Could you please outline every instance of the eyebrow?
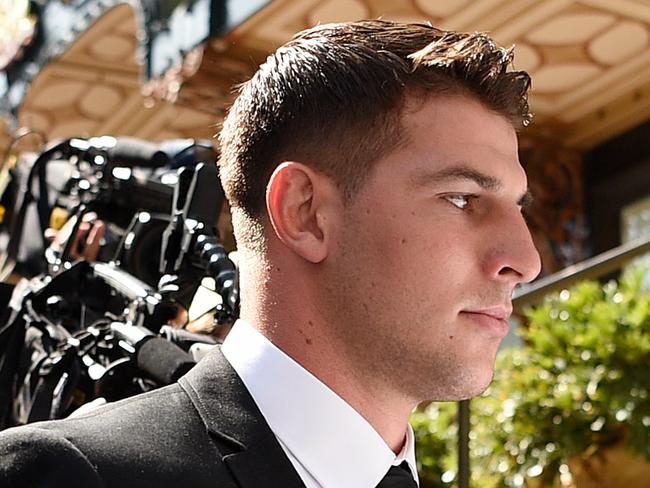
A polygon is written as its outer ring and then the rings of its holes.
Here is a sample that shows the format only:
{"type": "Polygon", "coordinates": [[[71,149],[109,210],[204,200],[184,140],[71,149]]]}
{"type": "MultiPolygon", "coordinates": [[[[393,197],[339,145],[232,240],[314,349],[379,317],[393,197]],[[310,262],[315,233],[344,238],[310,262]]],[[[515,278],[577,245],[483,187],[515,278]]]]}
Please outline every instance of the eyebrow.
{"type": "Polygon", "coordinates": [[[457,180],[467,180],[472,181],[485,190],[496,191],[502,188],[502,183],[497,178],[483,173],[465,164],[460,164],[448,167],[435,171],[430,171],[426,170],[417,172],[412,179],[416,186],[428,186],[432,184],[457,180]]]}
{"type": "MultiPolygon", "coordinates": [[[[454,166],[447,167],[440,170],[431,172],[426,170],[418,172],[411,178],[416,187],[425,187],[434,184],[448,181],[461,180],[467,180],[473,182],[486,191],[498,191],[503,188],[503,184],[499,179],[481,172],[465,164],[461,163],[454,166]]],[[[518,200],[517,203],[521,208],[525,210],[529,209],[532,204],[533,198],[531,193],[528,189],[518,200]]]]}

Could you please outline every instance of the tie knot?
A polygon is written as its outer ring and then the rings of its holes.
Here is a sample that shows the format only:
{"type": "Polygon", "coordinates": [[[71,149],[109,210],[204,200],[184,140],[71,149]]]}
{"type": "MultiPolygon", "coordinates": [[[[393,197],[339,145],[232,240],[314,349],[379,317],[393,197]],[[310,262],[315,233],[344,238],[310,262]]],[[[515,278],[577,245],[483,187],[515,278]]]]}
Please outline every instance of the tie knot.
{"type": "Polygon", "coordinates": [[[417,488],[417,484],[414,479],[406,461],[404,461],[398,466],[391,466],[387,473],[377,486],[376,488],[417,488]]]}

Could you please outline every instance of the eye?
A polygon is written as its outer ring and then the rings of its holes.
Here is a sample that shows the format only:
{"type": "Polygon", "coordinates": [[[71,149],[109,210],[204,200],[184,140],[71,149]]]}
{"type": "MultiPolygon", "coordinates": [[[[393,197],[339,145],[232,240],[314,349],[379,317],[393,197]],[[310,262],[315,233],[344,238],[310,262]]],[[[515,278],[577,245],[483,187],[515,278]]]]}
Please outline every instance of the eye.
{"type": "Polygon", "coordinates": [[[476,198],[476,195],[458,194],[452,194],[450,195],[445,195],[444,199],[456,207],[462,210],[466,210],[469,206],[472,200],[476,198]]]}

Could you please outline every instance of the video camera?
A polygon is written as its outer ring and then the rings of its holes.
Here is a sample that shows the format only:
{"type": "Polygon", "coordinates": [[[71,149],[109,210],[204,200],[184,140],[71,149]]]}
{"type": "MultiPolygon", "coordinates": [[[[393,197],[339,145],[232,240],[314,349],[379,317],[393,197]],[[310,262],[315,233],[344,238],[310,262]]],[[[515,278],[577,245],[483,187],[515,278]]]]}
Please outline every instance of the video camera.
{"type": "Polygon", "coordinates": [[[221,242],[215,226],[225,198],[216,171],[216,155],[209,144],[185,140],[155,144],[137,139],[102,136],[88,139],[71,138],[49,147],[25,167],[17,167],[1,199],[7,210],[0,231],[5,233],[3,269],[39,271],[13,295],[11,312],[0,327],[0,428],[40,420],[64,417],[81,404],[100,396],[112,401],[170,383],[191,368],[196,358],[189,353],[197,345],[212,346],[216,339],[167,325],[189,301],[204,276],[213,278],[220,301],[214,305],[214,320],[221,324],[233,323],[239,313],[239,294],[236,270],[221,242]],[[92,212],[107,223],[110,234],[96,262],[73,259],[70,246],[85,213],[92,212]],[[72,216],[76,224],[62,249],[53,250],[41,236],[45,230],[72,216]]]}

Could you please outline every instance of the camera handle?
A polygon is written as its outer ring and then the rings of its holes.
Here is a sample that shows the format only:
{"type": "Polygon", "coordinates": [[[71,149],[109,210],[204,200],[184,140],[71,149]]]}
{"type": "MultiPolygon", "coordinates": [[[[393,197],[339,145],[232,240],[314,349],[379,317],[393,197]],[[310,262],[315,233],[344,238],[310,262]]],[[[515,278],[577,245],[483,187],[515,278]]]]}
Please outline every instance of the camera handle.
{"type": "Polygon", "coordinates": [[[217,306],[215,316],[219,324],[233,322],[239,314],[239,297],[237,272],[224,247],[219,241],[215,228],[215,224],[225,197],[218,178],[216,166],[200,163],[193,168],[183,168],[178,173],[178,178],[174,191],[170,223],[163,233],[160,266],[160,272],[164,274],[159,283],[159,291],[168,290],[173,291],[176,283],[183,280],[178,275],[184,260],[188,260],[192,267],[201,269],[215,279],[217,293],[222,297],[222,303],[217,306]]]}

